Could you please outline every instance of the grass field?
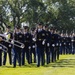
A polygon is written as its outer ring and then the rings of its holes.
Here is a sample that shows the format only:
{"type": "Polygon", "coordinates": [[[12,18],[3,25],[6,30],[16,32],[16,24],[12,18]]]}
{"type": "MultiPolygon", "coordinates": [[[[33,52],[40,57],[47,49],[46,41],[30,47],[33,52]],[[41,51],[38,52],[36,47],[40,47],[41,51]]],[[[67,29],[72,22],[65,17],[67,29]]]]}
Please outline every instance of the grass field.
{"type": "Polygon", "coordinates": [[[60,61],[59,59],[56,63],[51,63],[48,65],[46,65],[42,67],[43,66],[39,67],[36,67],[36,63],[35,65],[34,63],[30,65],[26,64],[26,65],[21,67],[17,66],[16,68],[13,68],[12,64],[11,67],[8,63],[8,61],[6,65],[7,66],[4,66],[0,67],[0,75],[75,75],[75,55],[61,55],[60,57],[60,61]]]}

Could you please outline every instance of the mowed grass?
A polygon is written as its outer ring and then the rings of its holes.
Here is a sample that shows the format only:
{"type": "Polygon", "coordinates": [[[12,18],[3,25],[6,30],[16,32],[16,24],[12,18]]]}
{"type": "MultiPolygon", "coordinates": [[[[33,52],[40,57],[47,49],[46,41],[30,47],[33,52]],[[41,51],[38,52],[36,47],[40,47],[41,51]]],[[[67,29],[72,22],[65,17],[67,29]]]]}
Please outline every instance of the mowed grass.
{"type": "Polygon", "coordinates": [[[20,66],[22,67],[17,66],[16,68],[13,68],[13,65],[10,66],[8,62],[7,62],[6,66],[4,66],[0,67],[0,75],[75,75],[75,55],[60,55],[60,60],[56,61],[58,62],[48,64],[48,65],[43,66],[39,67],[38,66],[37,68],[35,63],[31,64],[30,65],[26,63],[26,65],[24,66],[20,66]]]}

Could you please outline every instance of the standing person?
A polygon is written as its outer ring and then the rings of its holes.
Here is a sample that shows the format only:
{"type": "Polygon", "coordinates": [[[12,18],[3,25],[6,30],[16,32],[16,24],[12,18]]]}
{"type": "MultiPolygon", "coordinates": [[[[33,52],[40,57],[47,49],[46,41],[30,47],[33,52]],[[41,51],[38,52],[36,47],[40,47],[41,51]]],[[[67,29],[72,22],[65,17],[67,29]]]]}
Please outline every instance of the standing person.
{"type": "Polygon", "coordinates": [[[36,63],[36,47],[35,42],[36,44],[35,32],[35,28],[32,28],[31,31],[32,38],[32,42],[31,53],[31,63],[32,61],[32,53],[34,56],[34,63],[36,63]]]}
{"type": "Polygon", "coordinates": [[[60,41],[60,53],[62,56],[63,52],[62,46],[63,42],[63,36],[64,36],[63,32],[61,33],[60,34],[60,38],[61,36],[60,41]]]}
{"type": "Polygon", "coordinates": [[[14,69],[16,66],[17,60],[19,64],[20,67],[21,65],[21,60],[22,62],[21,57],[21,52],[22,50],[21,45],[23,45],[19,43],[22,43],[24,41],[23,38],[23,34],[22,34],[19,26],[15,28],[15,31],[13,39],[14,37],[14,44],[17,44],[15,45],[14,46],[14,60],[13,65],[14,69]],[[19,46],[16,46],[17,45],[19,46]]]}
{"type": "Polygon", "coordinates": [[[0,45],[0,66],[2,66],[2,49],[1,51],[2,47],[0,45]]]}
{"type": "Polygon", "coordinates": [[[25,55],[26,53],[26,58],[28,62],[29,65],[31,63],[31,59],[30,54],[32,43],[32,36],[30,32],[29,34],[29,27],[28,26],[24,26],[24,44],[25,46],[22,52],[22,65],[26,64],[25,63],[25,55]]]}
{"type": "Polygon", "coordinates": [[[71,51],[73,55],[75,51],[75,37],[74,39],[75,34],[74,31],[71,35],[71,51]]]}
{"type": "Polygon", "coordinates": [[[67,33],[66,38],[66,54],[71,54],[71,38],[67,33]]]}
{"type": "MultiPolygon", "coordinates": [[[[1,45],[0,48],[0,66],[2,66],[2,49],[1,51],[2,47],[1,45]]],[[[2,37],[0,37],[0,44],[2,44],[2,37]]],[[[0,34],[1,32],[1,27],[0,29],[0,34]]]]}
{"type": "Polygon", "coordinates": [[[40,61],[42,65],[42,67],[45,63],[45,56],[44,51],[46,38],[46,33],[44,29],[43,31],[43,27],[42,24],[38,24],[38,26],[36,34],[36,39],[37,51],[36,49],[37,57],[37,67],[41,66],[40,65],[40,61]]]}
{"type": "Polygon", "coordinates": [[[46,63],[49,64],[50,62],[50,50],[51,38],[51,33],[52,32],[48,31],[48,25],[46,24],[47,25],[42,28],[46,31],[46,44],[45,48],[46,54],[46,63]]]}
{"type": "Polygon", "coordinates": [[[56,60],[56,52],[59,52],[58,45],[59,45],[58,40],[59,42],[58,37],[58,35],[56,33],[55,28],[52,28],[51,31],[51,46],[50,46],[52,57],[52,62],[55,62],[56,60]],[[57,49],[58,49],[58,50],[57,51],[57,49]]]}
{"type": "MultiPolygon", "coordinates": [[[[7,42],[4,42],[4,45],[8,48],[8,52],[9,62],[11,66],[12,64],[12,53],[11,55],[12,45],[8,42],[11,42],[10,38],[11,40],[12,38],[12,33],[9,31],[11,31],[11,27],[9,25],[6,29],[6,32],[4,34],[6,37],[7,42]]],[[[6,65],[7,54],[8,53],[4,52],[3,61],[3,65],[6,65]]]]}
{"type": "MultiPolygon", "coordinates": [[[[2,51],[4,56],[6,52],[7,55],[8,49],[6,45],[6,39],[5,35],[1,33],[1,30],[0,33],[0,66],[2,66],[2,58],[3,60],[2,55],[2,51]]],[[[6,59],[6,58],[5,57],[5,59],[6,59]]],[[[4,65],[4,64],[3,63],[3,65],[4,65]]]]}
{"type": "Polygon", "coordinates": [[[55,46],[54,41],[54,30],[53,26],[50,30],[51,34],[51,42],[50,49],[50,53],[51,61],[54,62],[54,50],[55,46]]]}
{"type": "Polygon", "coordinates": [[[58,31],[56,29],[55,34],[55,61],[58,60],[59,60],[59,56],[60,52],[59,54],[60,48],[60,38],[61,38],[58,31]]]}
{"type": "Polygon", "coordinates": [[[75,54],[75,33],[73,33],[72,36],[72,41],[73,39],[72,44],[73,42],[72,54],[75,54]]]}
{"type": "Polygon", "coordinates": [[[66,54],[66,37],[63,35],[65,34],[61,35],[61,48],[62,54],[66,54]]]}

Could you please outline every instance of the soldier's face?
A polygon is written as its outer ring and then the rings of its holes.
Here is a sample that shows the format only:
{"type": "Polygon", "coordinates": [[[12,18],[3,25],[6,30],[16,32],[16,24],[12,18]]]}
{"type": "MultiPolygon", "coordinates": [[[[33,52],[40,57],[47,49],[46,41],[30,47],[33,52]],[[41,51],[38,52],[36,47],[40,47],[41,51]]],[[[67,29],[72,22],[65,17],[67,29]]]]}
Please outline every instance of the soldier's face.
{"type": "Polygon", "coordinates": [[[17,32],[21,31],[20,30],[16,28],[15,31],[17,32]]]}
{"type": "Polygon", "coordinates": [[[40,25],[39,24],[38,29],[42,29],[42,25],[40,25]]]}
{"type": "Polygon", "coordinates": [[[24,32],[27,32],[29,30],[25,29],[24,28],[24,32]]]}
{"type": "Polygon", "coordinates": [[[50,30],[51,33],[53,33],[53,30],[50,30]]]}

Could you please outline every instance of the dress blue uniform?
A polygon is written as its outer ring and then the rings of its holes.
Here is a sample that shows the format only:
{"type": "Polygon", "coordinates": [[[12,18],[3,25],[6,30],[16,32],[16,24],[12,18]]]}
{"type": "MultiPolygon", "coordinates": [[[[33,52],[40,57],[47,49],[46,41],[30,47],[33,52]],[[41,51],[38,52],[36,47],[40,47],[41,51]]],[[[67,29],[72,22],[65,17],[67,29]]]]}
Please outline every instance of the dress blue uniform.
{"type": "Polygon", "coordinates": [[[73,44],[72,47],[73,45],[72,54],[75,54],[75,37],[74,35],[72,39],[74,40],[72,42],[73,44]]]}
{"type": "MultiPolygon", "coordinates": [[[[11,52],[12,48],[12,44],[8,43],[12,41],[10,40],[11,38],[12,40],[12,34],[13,33],[9,32],[5,35],[10,35],[10,38],[8,41],[9,42],[5,42],[5,46],[8,48],[8,52],[9,62],[11,66],[12,64],[12,56],[11,52]]],[[[4,66],[6,64],[7,54],[8,53],[4,52],[3,63],[4,66]]]]}
{"type": "Polygon", "coordinates": [[[55,50],[56,54],[55,58],[56,56],[55,60],[59,60],[59,56],[60,46],[60,38],[61,38],[59,34],[56,33],[55,36],[55,50]]]}
{"type": "Polygon", "coordinates": [[[59,58],[59,35],[54,33],[52,33],[51,36],[51,45],[50,49],[51,47],[52,58],[52,62],[56,61],[56,55],[58,60],[59,58]]]}
{"type": "Polygon", "coordinates": [[[54,57],[55,52],[54,54],[55,46],[55,36],[53,35],[56,35],[52,33],[51,36],[51,44],[50,48],[51,52],[51,59],[53,63],[54,61],[55,58],[54,57]]]}
{"type": "Polygon", "coordinates": [[[48,65],[50,62],[50,51],[51,39],[51,33],[48,31],[46,31],[46,49],[45,47],[46,51],[46,61],[48,65]]]}
{"type": "Polygon", "coordinates": [[[71,37],[67,36],[69,37],[66,37],[66,54],[71,54],[72,53],[71,46],[71,37]]]}
{"type": "Polygon", "coordinates": [[[60,50],[61,52],[59,53],[64,54],[66,53],[66,37],[61,37],[61,41],[60,39],[61,45],[60,50]]]}
{"type": "Polygon", "coordinates": [[[22,65],[24,65],[25,61],[25,52],[26,54],[26,58],[29,64],[31,63],[31,59],[30,54],[32,43],[32,35],[28,32],[24,34],[24,44],[25,46],[23,50],[22,59],[22,65]]]}
{"type": "MultiPolygon", "coordinates": [[[[21,66],[21,62],[22,62],[21,58],[22,48],[18,47],[14,45],[14,64],[13,62],[15,68],[16,66],[16,62],[18,59],[19,66],[21,66]]],[[[15,32],[14,35],[14,40],[17,40],[13,42],[15,43],[13,44],[16,44],[20,46],[22,45],[16,42],[17,41],[23,43],[24,39],[23,41],[23,34],[20,32],[15,32]]]]}
{"type": "Polygon", "coordinates": [[[25,56],[26,56],[26,59],[27,59],[29,65],[31,63],[31,55],[30,55],[30,52],[31,52],[31,46],[32,46],[32,36],[31,33],[29,33],[29,31],[28,31],[29,27],[27,26],[24,27],[24,29],[25,31],[24,31],[24,40],[23,42],[25,46],[24,49],[22,50],[22,65],[24,65],[25,64],[25,56]],[[26,54],[26,55],[25,55],[26,54]]]}
{"type": "MultiPolygon", "coordinates": [[[[0,66],[2,66],[2,49],[1,51],[2,47],[0,44],[0,66]]],[[[0,43],[1,44],[2,44],[1,40],[0,43]]]]}
{"type": "Polygon", "coordinates": [[[36,35],[36,39],[37,51],[36,49],[37,57],[37,67],[41,66],[40,65],[40,61],[43,66],[45,63],[45,56],[44,51],[46,38],[46,34],[45,30],[41,29],[39,32],[38,29],[36,35]]]}
{"type": "Polygon", "coordinates": [[[2,51],[4,56],[4,53],[8,53],[7,52],[6,42],[5,41],[4,42],[5,38],[4,36],[0,36],[2,39],[0,42],[0,66],[2,66],[2,63],[4,65],[2,62],[2,58],[3,60],[2,55],[2,51]]]}
{"type": "Polygon", "coordinates": [[[36,44],[35,46],[36,40],[34,35],[32,35],[32,45],[30,55],[31,53],[31,63],[32,61],[32,53],[34,56],[34,63],[36,63],[36,44]]]}

